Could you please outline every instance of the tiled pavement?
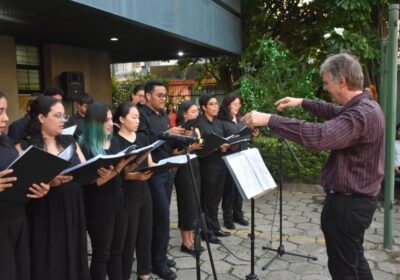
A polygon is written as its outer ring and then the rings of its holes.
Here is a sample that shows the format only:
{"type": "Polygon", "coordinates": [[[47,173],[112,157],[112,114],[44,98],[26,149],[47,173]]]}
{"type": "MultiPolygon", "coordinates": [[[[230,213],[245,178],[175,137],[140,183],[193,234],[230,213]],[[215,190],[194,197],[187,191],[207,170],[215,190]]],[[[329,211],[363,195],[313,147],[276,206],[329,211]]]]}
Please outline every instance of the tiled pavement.
{"type": "MultiPolygon", "coordinates": [[[[262,272],[261,268],[277,253],[263,250],[261,246],[271,246],[276,249],[279,244],[279,220],[278,215],[279,209],[275,210],[277,198],[277,190],[255,200],[255,221],[256,227],[255,254],[256,258],[255,273],[259,279],[316,280],[330,279],[326,264],[327,259],[323,236],[320,227],[320,216],[324,195],[316,186],[287,186],[283,194],[283,243],[286,252],[290,252],[318,257],[317,262],[286,254],[272,262],[268,269],[262,272]]],[[[368,260],[376,280],[400,280],[400,208],[397,203],[394,208],[394,246],[392,250],[383,250],[383,209],[377,210],[372,224],[365,236],[365,254],[368,260]]],[[[211,244],[212,253],[214,260],[218,279],[245,279],[250,272],[250,241],[248,237],[249,227],[237,226],[237,230],[230,231],[233,236],[222,238],[223,245],[217,245],[211,244]]],[[[179,251],[181,241],[177,225],[177,211],[175,195],[171,204],[171,237],[169,245],[169,257],[175,260],[177,265],[175,270],[179,279],[196,279],[195,258],[179,251]]],[[[207,251],[201,255],[201,279],[213,279],[207,251]]],[[[250,218],[250,202],[244,202],[245,217],[250,218]]],[[[132,278],[136,277],[134,272],[132,278]]],[[[203,247],[207,246],[203,242],[203,247]]]]}

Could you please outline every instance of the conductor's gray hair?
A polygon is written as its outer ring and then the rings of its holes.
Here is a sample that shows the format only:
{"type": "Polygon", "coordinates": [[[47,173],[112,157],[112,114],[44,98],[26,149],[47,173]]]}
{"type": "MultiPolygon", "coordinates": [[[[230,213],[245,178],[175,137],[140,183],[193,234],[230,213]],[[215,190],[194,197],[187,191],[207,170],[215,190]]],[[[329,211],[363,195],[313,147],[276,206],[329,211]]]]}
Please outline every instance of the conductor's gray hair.
{"type": "Polygon", "coordinates": [[[345,53],[340,53],[329,57],[324,61],[320,68],[320,74],[326,73],[330,73],[333,81],[337,84],[343,77],[347,82],[349,90],[363,90],[364,78],[362,68],[358,60],[355,56],[345,53]]]}

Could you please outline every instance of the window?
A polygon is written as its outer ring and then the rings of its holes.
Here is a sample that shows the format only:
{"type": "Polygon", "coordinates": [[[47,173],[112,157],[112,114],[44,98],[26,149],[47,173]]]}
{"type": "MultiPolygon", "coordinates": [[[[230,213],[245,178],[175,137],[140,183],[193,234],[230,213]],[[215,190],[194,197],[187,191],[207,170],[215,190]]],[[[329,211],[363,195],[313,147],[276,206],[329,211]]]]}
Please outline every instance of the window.
{"type": "Polygon", "coordinates": [[[24,95],[30,95],[34,93],[41,92],[42,88],[41,58],[40,56],[39,47],[35,46],[23,45],[17,45],[16,48],[17,72],[17,80],[18,90],[19,94],[24,95]]]}

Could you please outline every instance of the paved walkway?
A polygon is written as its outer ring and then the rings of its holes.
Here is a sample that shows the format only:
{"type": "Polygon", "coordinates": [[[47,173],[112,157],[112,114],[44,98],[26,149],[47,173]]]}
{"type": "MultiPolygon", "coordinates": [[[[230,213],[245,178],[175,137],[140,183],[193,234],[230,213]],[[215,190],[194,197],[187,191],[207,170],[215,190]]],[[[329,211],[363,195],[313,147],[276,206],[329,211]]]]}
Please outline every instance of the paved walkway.
{"type": "MultiPolygon", "coordinates": [[[[276,253],[262,250],[262,246],[271,246],[276,249],[279,244],[279,227],[278,208],[274,215],[277,199],[275,190],[256,200],[256,212],[255,217],[256,231],[255,254],[256,258],[255,273],[259,279],[316,280],[331,279],[326,266],[327,259],[323,236],[319,227],[320,223],[320,216],[324,195],[318,188],[301,189],[297,186],[291,190],[283,192],[283,244],[287,252],[309,255],[318,257],[317,262],[298,257],[291,256],[286,254],[272,263],[266,271],[260,270],[276,253]]],[[[400,280],[400,208],[398,204],[394,207],[394,248],[390,251],[383,250],[383,209],[377,210],[372,224],[365,236],[366,255],[376,280],[400,280]]],[[[250,272],[250,242],[247,236],[249,232],[249,227],[237,226],[237,230],[231,231],[232,236],[221,239],[224,245],[217,245],[211,244],[212,252],[215,263],[218,279],[245,279],[250,272]]],[[[175,195],[171,207],[171,235],[169,253],[169,257],[175,260],[177,265],[175,270],[179,279],[196,279],[195,258],[179,251],[181,242],[177,225],[177,212],[175,195]]],[[[202,261],[201,270],[203,279],[213,279],[207,252],[204,252],[201,257],[202,261]]],[[[250,218],[250,202],[244,202],[245,217],[250,218]]]]}

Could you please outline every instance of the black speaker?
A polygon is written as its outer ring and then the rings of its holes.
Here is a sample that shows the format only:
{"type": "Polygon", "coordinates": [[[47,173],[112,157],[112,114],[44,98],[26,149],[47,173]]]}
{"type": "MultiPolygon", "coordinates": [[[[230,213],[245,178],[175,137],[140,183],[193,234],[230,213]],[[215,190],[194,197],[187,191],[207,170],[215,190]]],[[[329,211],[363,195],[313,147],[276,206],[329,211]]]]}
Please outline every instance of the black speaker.
{"type": "Polygon", "coordinates": [[[61,85],[64,91],[64,94],[63,99],[67,101],[76,101],[79,96],[84,94],[84,77],[83,72],[63,72],[61,76],[61,85]]]}

